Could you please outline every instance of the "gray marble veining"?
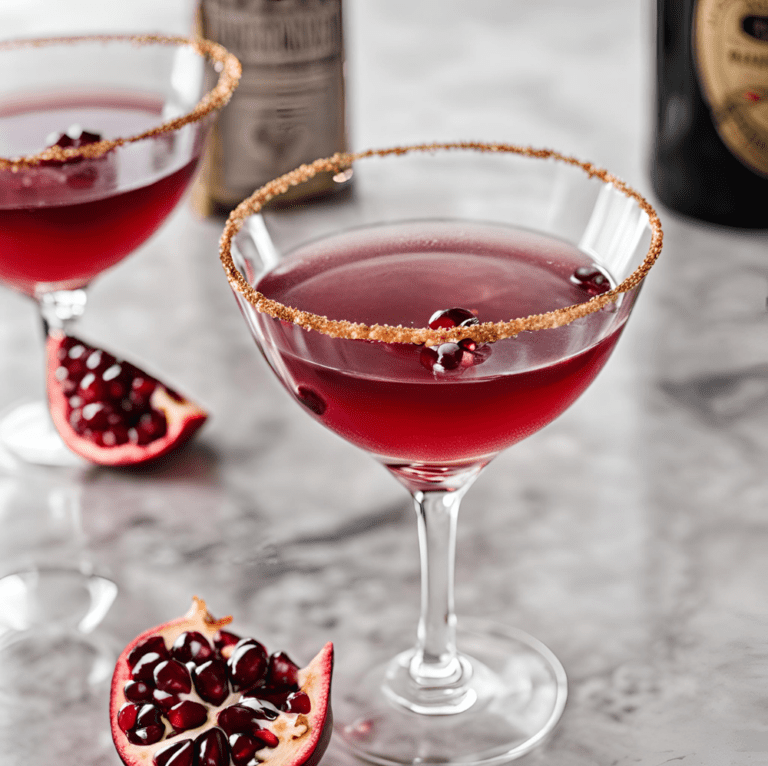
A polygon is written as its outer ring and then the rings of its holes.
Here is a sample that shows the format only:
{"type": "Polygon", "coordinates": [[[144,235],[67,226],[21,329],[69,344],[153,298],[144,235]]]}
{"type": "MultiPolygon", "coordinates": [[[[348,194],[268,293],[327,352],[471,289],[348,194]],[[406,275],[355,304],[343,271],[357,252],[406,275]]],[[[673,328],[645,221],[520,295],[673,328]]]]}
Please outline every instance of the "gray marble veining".
{"type": "MultiPolygon", "coordinates": [[[[768,763],[768,333],[768,236],[707,228],[662,212],[666,235],[664,254],[609,365],[583,397],[553,425],[495,459],[467,496],[460,519],[456,601],[460,617],[486,616],[521,627],[545,641],[563,661],[572,687],[565,715],[549,742],[519,763],[564,766],[749,766],[768,763]]],[[[102,627],[118,644],[185,609],[192,593],[205,597],[217,613],[233,613],[267,641],[306,659],[327,638],[337,642],[340,678],[363,638],[382,648],[408,645],[417,617],[419,576],[414,517],[406,493],[373,461],[310,421],[280,389],[257,354],[215,257],[221,220],[202,220],[183,205],[153,240],[93,285],[82,336],[135,359],[205,404],[213,418],[190,449],[165,466],[136,472],[81,467],[58,472],[22,470],[6,461],[0,467],[0,561],[5,569],[31,544],[19,498],[44,483],[77,496],[83,535],[78,553],[119,584],[119,594],[102,627]]],[[[359,148],[429,139],[484,138],[555,146],[611,168],[648,194],[647,160],[651,109],[652,3],[604,0],[527,3],[452,0],[444,3],[349,2],[350,103],[354,145],[359,148]]],[[[6,404],[42,387],[41,337],[30,302],[4,289],[0,295],[0,402],[6,404]]],[[[117,765],[103,725],[84,714],[78,731],[41,728],[34,753],[40,763],[117,765]]],[[[0,722],[0,763],[31,763],[9,726],[0,722]]],[[[177,2],[162,21],[183,26],[189,5],[177,2]]],[[[34,28],[17,6],[9,18],[23,34],[34,28]]],[[[149,22],[146,4],[138,4],[131,26],[149,22]]],[[[325,763],[348,763],[334,744],[325,763]]],[[[55,705],[35,715],[56,719],[55,705]]]]}

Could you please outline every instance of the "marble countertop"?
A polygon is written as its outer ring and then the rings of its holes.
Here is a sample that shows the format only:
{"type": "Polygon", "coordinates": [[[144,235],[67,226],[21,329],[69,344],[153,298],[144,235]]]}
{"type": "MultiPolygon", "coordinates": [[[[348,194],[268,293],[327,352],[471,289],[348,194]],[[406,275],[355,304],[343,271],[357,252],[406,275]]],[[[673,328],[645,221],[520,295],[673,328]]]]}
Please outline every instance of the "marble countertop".
{"type": "MultiPolygon", "coordinates": [[[[465,498],[459,525],[456,600],[460,616],[487,616],[525,629],[548,644],[563,662],[571,684],[568,706],[552,738],[518,763],[564,766],[726,766],[751,766],[768,760],[768,336],[768,236],[711,228],[661,212],[666,245],[616,353],[592,387],[555,423],[495,459],[465,498]]],[[[118,583],[119,592],[100,629],[122,645],[141,630],[185,611],[192,593],[205,597],[217,614],[231,613],[271,645],[305,658],[326,640],[336,641],[339,657],[362,638],[405,648],[417,619],[419,574],[414,515],[404,490],[371,459],[313,422],[284,394],[256,351],[218,263],[217,244],[223,220],[201,219],[184,203],[151,242],[93,284],[81,335],[135,360],[204,403],[213,416],[191,447],[168,465],[150,470],[33,469],[0,461],[0,566],[6,571],[41,550],[28,547],[36,501],[53,493],[76,511],[93,568],[118,583]]],[[[541,2],[368,0],[347,5],[352,142],[355,149],[427,140],[480,139],[553,146],[610,168],[652,198],[648,171],[652,102],[653,3],[628,0],[545,0],[541,2]]],[[[0,295],[0,402],[4,405],[42,388],[41,334],[31,302],[4,289],[0,295]]],[[[84,719],[77,731],[68,729],[57,744],[46,727],[31,750],[0,723],[2,764],[118,765],[101,720],[84,719]]],[[[96,4],[79,0],[69,16],[32,17],[42,2],[0,4],[3,36],[107,25],[96,4]]],[[[126,4],[114,23],[183,32],[193,13],[188,2],[126,4]]],[[[349,763],[334,742],[324,764],[349,763]]]]}

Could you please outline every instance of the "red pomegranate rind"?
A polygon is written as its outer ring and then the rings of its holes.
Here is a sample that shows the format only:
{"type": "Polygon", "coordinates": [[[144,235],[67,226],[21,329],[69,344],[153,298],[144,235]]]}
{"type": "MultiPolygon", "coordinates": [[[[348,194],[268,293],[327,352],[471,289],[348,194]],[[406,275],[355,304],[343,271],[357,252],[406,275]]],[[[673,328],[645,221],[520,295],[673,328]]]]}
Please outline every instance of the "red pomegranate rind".
{"type": "MultiPolygon", "coordinates": [[[[70,450],[92,463],[109,466],[126,466],[143,464],[155,460],[186,443],[206,421],[207,413],[198,405],[169,389],[160,382],[129,363],[122,362],[140,374],[142,379],[153,384],[149,400],[149,411],[138,444],[130,441],[107,446],[77,432],[72,422],[73,409],[71,405],[72,391],[66,392],[56,373],[61,366],[60,353],[66,346],[79,341],[58,331],[49,335],[47,342],[47,387],[51,416],[57,430],[70,450]],[[155,420],[165,421],[158,429],[155,420]]],[[[82,410],[98,408],[99,403],[85,405],[82,410]]],[[[81,342],[92,353],[99,350],[81,342]]],[[[127,430],[118,424],[112,430],[127,430]]]]}
{"type": "MultiPolygon", "coordinates": [[[[285,711],[272,720],[259,721],[264,730],[263,740],[266,744],[258,752],[257,758],[267,766],[316,766],[326,749],[332,732],[332,715],[330,705],[331,678],[333,667],[333,645],[328,642],[309,664],[298,671],[298,687],[309,697],[309,714],[285,711]],[[273,734],[278,738],[275,746],[273,734]]],[[[127,659],[137,647],[152,636],[161,635],[169,648],[184,631],[198,631],[213,644],[216,634],[230,624],[231,618],[216,620],[208,613],[204,601],[195,598],[192,607],[185,616],[144,632],[130,643],[120,655],[113,675],[110,704],[110,716],[113,738],[118,752],[126,766],[154,766],[154,755],[176,743],[197,739],[200,735],[216,726],[217,711],[237,703],[241,696],[240,692],[232,691],[223,706],[209,708],[207,721],[200,727],[182,732],[173,732],[169,723],[164,737],[158,742],[148,745],[131,744],[128,735],[118,726],[118,713],[126,701],[124,689],[131,678],[131,669],[127,659]]]]}

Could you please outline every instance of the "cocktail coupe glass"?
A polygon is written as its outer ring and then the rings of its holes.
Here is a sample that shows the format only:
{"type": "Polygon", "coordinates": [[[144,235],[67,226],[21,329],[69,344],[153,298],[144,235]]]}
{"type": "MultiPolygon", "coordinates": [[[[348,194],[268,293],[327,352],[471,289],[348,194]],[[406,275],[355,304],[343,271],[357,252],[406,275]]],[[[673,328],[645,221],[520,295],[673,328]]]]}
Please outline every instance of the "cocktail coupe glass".
{"type": "Polygon", "coordinates": [[[40,766],[51,763],[99,763],[106,757],[109,734],[104,712],[108,703],[108,686],[118,650],[112,637],[101,625],[117,594],[117,584],[98,571],[101,567],[92,559],[81,525],[83,483],[78,468],[52,468],[22,464],[21,469],[0,476],[0,674],[0,749],[11,762],[40,766]]]}
{"type": "MultiPolygon", "coordinates": [[[[110,677],[114,666],[108,640],[95,633],[117,595],[116,583],[96,573],[81,526],[81,504],[82,486],[76,470],[63,472],[29,466],[23,472],[0,477],[0,525],[4,531],[0,543],[0,656],[0,689],[6,689],[3,670],[8,671],[9,664],[18,665],[17,658],[11,664],[8,658],[18,651],[23,655],[33,644],[56,647],[56,666],[60,673],[64,671],[66,649],[71,650],[67,687],[76,696],[81,696],[89,684],[97,684],[110,677]],[[79,663],[82,672],[72,672],[74,663],[79,663]],[[12,646],[17,647],[9,654],[7,650],[12,646]]],[[[28,673],[25,684],[28,689],[38,680],[49,691],[51,673],[28,673]]]]}
{"type": "MultiPolygon", "coordinates": [[[[87,286],[99,274],[120,261],[148,239],[174,209],[194,175],[207,134],[219,110],[226,104],[239,80],[240,63],[222,47],[208,41],[156,35],[117,35],[20,40],[0,43],[0,282],[35,300],[46,330],[69,330],[85,308],[87,286]]],[[[0,422],[0,445],[25,462],[52,465],[70,464],[74,460],[54,431],[45,402],[29,402],[9,411],[0,422]]]]}
{"type": "MultiPolygon", "coordinates": [[[[85,307],[85,290],[92,279],[139,247],[173,211],[194,175],[209,128],[237,85],[240,63],[222,47],[207,41],[155,35],[91,36],[0,42],[0,282],[35,300],[46,333],[68,332],[85,307]]],[[[58,740],[50,728],[39,734],[28,728],[48,721],[54,728],[72,723],[63,709],[46,712],[47,699],[67,703],[72,716],[80,715],[84,704],[102,720],[106,706],[105,685],[115,661],[110,643],[95,630],[116,597],[116,584],[93,571],[80,525],[81,470],[55,433],[45,403],[32,403],[10,411],[0,424],[1,457],[15,456],[7,470],[11,498],[0,510],[3,544],[19,529],[14,559],[0,556],[0,702],[16,712],[23,703],[32,709],[1,734],[28,743],[42,763],[62,762],[58,757],[41,758],[43,741],[73,744],[71,730],[58,740]]]]}
{"type": "Polygon", "coordinates": [[[455,620],[453,585],[456,525],[460,501],[480,472],[498,452],[548,424],[577,398],[600,371],[625,325],[644,278],[661,251],[662,234],[657,214],[642,196],[604,170],[552,151],[504,145],[470,143],[415,146],[340,155],[304,166],[264,186],[231,213],[221,240],[221,259],[238,302],[260,350],[287,391],[319,422],[374,455],[412,494],[417,512],[422,572],[421,612],[414,647],[377,666],[374,647],[340,659],[334,706],[338,733],[355,754],[377,764],[489,764],[509,761],[531,750],[553,729],[565,706],[567,681],[561,664],[545,646],[525,633],[500,625],[455,620]],[[340,180],[355,174],[355,194],[348,200],[262,216],[262,206],[318,172],[331,170],[340,180]]]}

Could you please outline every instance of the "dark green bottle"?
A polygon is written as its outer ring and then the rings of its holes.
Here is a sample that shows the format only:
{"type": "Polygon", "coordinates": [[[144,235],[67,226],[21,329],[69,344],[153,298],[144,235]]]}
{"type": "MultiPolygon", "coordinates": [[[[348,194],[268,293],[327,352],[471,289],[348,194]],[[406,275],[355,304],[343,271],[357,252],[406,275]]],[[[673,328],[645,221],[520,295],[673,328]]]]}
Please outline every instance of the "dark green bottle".
{"type": "Polygon", "coordinates": [[[748,0],[657,0],[657,33],[656,119],[652,179],[657,197],[666,208],[705,221],[742,228],[768,228],[768,2],[755,3],[748,0]]]}

